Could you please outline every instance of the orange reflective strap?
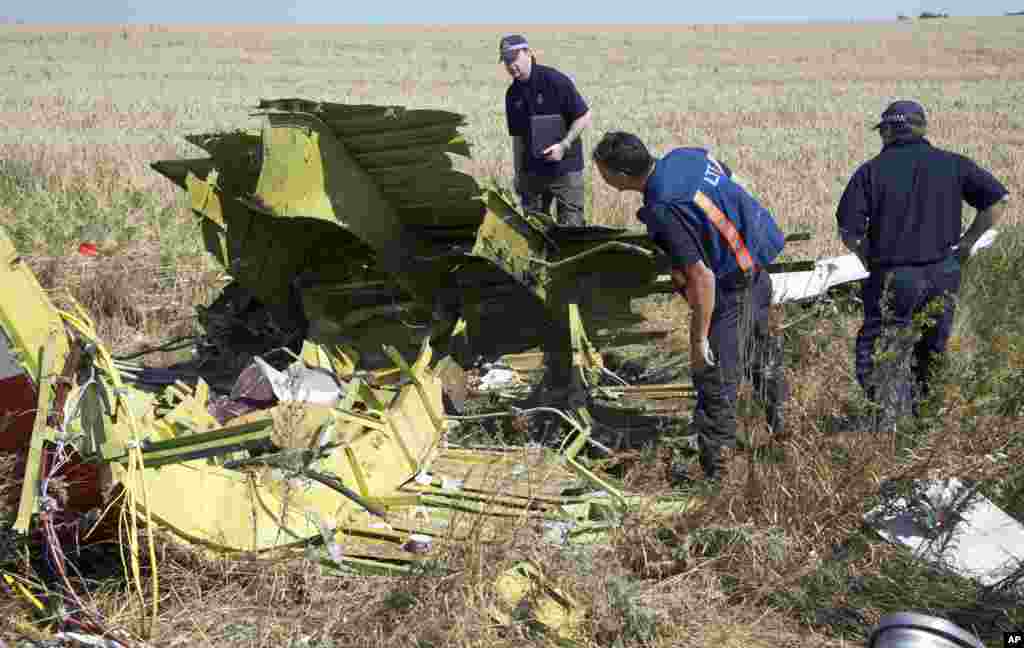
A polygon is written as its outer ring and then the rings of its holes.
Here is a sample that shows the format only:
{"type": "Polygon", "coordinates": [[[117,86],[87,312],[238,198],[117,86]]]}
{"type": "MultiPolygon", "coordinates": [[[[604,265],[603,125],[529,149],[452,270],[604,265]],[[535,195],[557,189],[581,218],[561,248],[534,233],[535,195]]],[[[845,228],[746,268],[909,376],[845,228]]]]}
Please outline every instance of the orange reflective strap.
{"type": "Polygon", "coordinates": [[[735,226],[706,194],[698,191],[695,196],[694,201],[706,215],[721,235],[729,245],[741,270],[748,271],[754,267],[752,258],[740,234],[735,226]]]}

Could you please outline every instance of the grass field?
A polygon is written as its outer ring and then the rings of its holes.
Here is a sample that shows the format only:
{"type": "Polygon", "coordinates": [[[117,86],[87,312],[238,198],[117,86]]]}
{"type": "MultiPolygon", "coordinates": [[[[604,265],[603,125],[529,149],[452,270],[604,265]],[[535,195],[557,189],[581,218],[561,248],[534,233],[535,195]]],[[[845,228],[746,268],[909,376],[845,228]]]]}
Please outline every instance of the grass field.
{"type": "MultiPolygon", "coordinates": [[[[901,97],[917,98],[931,112],[933,142],[968,153],[1016,187],[1021,184],[1024,116],[1018,109],[1024,90],[1024,51],[1019,47],[1024,20],[1013,18],[800,26],[705,26],[619,30],[534,28],[526,30],[540,62],[554,65],[572,76],[594,112],[594,127],[585,136],[589,148],[606,129],[635,131],[659,152],[681,144],[710,146],[733,165],[788,226],[812,225],[821,235],[823,250],[835,250],[831,216],[845,182],[858,163],[879,150],[877,135],[869,129],[888,101],[901,97]]],[[[96,188],[102,205],[130,186],[169,200],[170,186],[146,167],[149,161],[190,151],[181,134],[252,125],[247,113],[261,97],[298,96],[345,102],[386,103],[450,109],[466,114],[475,157],[471,167],[476,174],[508,177],[510,154],[503,114],[503,92],[509,81],[495,54],[500,28],[364,28],[222,29],[135,27],[92,30],[0,26],[0,44],[8,55],[0,75],[0,159],[29,162],[34,173],[51,178],[61,187],[80,177],[96,188]]],[[[633,212],[603,186],[593,187],[592,218],[599,222],[628,224],[633,212]]]]}
{"type": "MultiPolygon", "coordinates": [[[[970,269],[953,347],[961,351],[944,385],[948,408],[895,453],[891,437],[837,435],[832,421],[856,403],[849,347],[858,317],[849,304],[786,330],[793,437],[783,443],[784,461],[760,463],[742,456],[722,493],[703,513],[680,517],[668,529],[643,518],[628,520],[612,545],[574,554],[541,545],[525,531],[502,545],[467,549],[448,557],[457,570],[444,578],[330,580],[307,566],[212,561],[169,546],[162,550],[167,595],[155,645],[407,646],[544,645],[545,640],[489,623],[484,585],[514,554],[535,557],[589,611],[585,644],[608,646],[851,646],[863,641],[863,628],[888,610],[916,609],[982,620],[1009,606],[1008,623],[1024,624],[1021,601],[1005,604],[968,582],[933,572],[861,531],[859,519],[881,479],[895,475],[973,475],[996,483],[989,495],[1024,519],[1020,385],[1024,385],[1024,303],[1018,298],[1024,247],[1016,203],[1010,203],[1007,238],[998,254],[970,269]]],[[[477,177],[511,182],[510,147],[502,112],[508,77],[496,60],[496,39],[516,26],[367,28],[361,27],[0,26],[0,219],[48,287],[70,286],[97,315],[110,345],[123,348],[192,330],[191,305],[208,301],[221,283],[179,191],[147,166],[152,160],[201,155],[181,135],[254,126],[249,113],[261,98],[288,97],[449,109],[465,114],[474,157],[464,165],[477,177]],[[113,252],[97,261],[76,256],[77,243],[100,230],[113,252]]],[[[812,231],[815,238],[788,253],[795,259],[843,253],[835,234],[834,209],[849,175],[881,147],[872,126],[887,103],[898,98],[915,98],[929,111],[931,142],[970,155],[1016,192],[1024,178],[1024,17],[856,24],[651,26],[641,28],[523,27],[540,60],[569,73],[594,112],[594,127],[583,136],[587,153],[606,130],[631,130],[660,154],[677,145],[705,145],[715,151],[775,213],[787,231],[812,231]]],[[[589,221],[633,228],[638,198],[610,190],[587,168],[589,221]]],[[[666,485],[651,475],[657,452],[633,458],[626,479],[653,491],[666,485]]],[[[24,637],[25,606],[0,597],[0,630],[24,637]]],[[[114,589],[103,600],[110,619],[130,627],[136,603],[114,589]]],[[[664,313],[666,327],[684,310],[664,313]]]]}

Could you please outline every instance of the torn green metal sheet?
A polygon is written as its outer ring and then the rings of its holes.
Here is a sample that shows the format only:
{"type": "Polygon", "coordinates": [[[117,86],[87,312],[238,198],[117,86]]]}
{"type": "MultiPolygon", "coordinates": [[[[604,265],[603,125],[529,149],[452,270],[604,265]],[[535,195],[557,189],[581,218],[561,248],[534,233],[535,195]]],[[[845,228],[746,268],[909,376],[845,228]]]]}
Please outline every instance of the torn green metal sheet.
{"type": "MultiPolygon", "coordinates": [[[[643,234],[606,227],[562,228],[539,214],[522,213],[498,192],[487,190],[453,166],[451,154],[469,154],[459,133],[464,116],[443,110],[414,110],[399,106],[350,105],[296,98],[261,100],[257,115],[265,121],[263,129],[194,136],[189,140],[211,153],[210,164],[201,169],[196,161],[158,162],[153,167],[180,184],[184,164],[209,187],[192,187],[194,207],[222,228],[207,227],[207,246],[240,283],[277,313],[296,309],[296,298],[288,278],[307,277],[310,283],[298,291],[314,343],[337,344],[350,331],[355,309],[360,330],[351,331],[349,341],[377,335],[370,344],[357,344],[365,354],[407,332],[399,325],[382,332],[411,309],[431,318],[441,309],[462,317],[468,325],[469,355],[489,355],[537,346],[555,323],[567,335],[564,306],[575,302],[588,325],[600,328],[638,317],[630,312],[632,299],[673,289],[661,275],[667,271],[667,259],[643,234]],[[369,276],[388,282],[400,296],[382,295],[356,306],[322,287],[360,282],[369,276]],[[333,250],[342,239],[324,232],[314,235],[295,218],[319,220],[349,237],[348,253],[316,254],[316,250],[333,250]],[[525,326],[507,327],[508,312],[522,313],[525,326]],[[273,259],[267,257],[267,240],[275,241],[273,259]],[[354,256],[359,263],[341,263],[354,256]]],[[[411,360],[419,338],[401,350],[411,360]]]]}
{"type": "MultiPolygon", "coordinates": [[[[316,240],[290,222],[296,215],[332,223],[372,251],[361,268],[401,287],[405,300],[416,300],[428,314],[438,303],[446,310],[471,310],[479,304],[483,316],[510,308],[546,319],[543,293],[549,292],[545,261],[560,269],[559,292],[571,293],[584,286],[579,273],[567,271],[592,256],[619,261],[605,253],[625,251],[613,245],[592,253],[590,248],[613,239],[637,240],[637,234],[603,228],[582,238],[578,232],[560,232],[568,249],[561,258],[550,258],[532,243],[536,236],[550,245],[549,223],[533,228],[530,214],[517,215],[515,208],[492,192],[485,192],[472,177],[455,170],[449,157],[460,147],[462,116],[444,111],[410,110],[395,106],[350,106],[299,99],[261,101],[262,118],[266,120],[255,154],[251,131],[193,137],[192,141],[210,151],[215,163],[202,179],[208,187],[190,186],[195,210],[222,224],[223,231],[208,227],[207,246],[244,286],[277,311],[288,308],[291,294],[283,279],[295,263],[268,263],[267,248],[251,230],[254,224],[269,232],[264,220],[282,221],[283,227],[274,228],[275,254],[290,259],[303,259],[301,272],[317,284],[346,284],[360,274],[356,267],[345,268],[311,256],[302,242],[316,240]],[[503,233],[495,233],[486,217],[496,212],[507,226],[525,225],[531,253],[524,258],[508,249],[522,247],[503,233]],[[243,193],[241,180],[224,181],[251,168],[253,159],[259,162],[259,179],[251,195],[243,193]],[[215,162],[226,154],[239,157],[231,166],[215,162]]],[[[301,292],[308,319],[316,322],[315,342],[334,342],[334,326],[348,316],[351,306],[315,287],[301,292]]],[[[588,299],[575,299],[587,315],[628,311],[630,294],[612,291],[606,280],[606,291],[597,291],[591,281],[588,299]]],[[[401,313],[379,301],[366,311],[366,329],[353,336],[358,339],[401,313]]],[[[159,162],[153,167],[177,181],[182,172],[173,163],[159,162]]],[[[486,343],[485,320],[472,318],[472,338],[486,343]]],[[[522,326],[516,344],[533,346],[539,338],[522,326]]],[[[644,293],[632,271],[620,280],[633,293],[644,293]]],[[[569,293],[550,305],[556,311],[573,296],[569,293]]]]}

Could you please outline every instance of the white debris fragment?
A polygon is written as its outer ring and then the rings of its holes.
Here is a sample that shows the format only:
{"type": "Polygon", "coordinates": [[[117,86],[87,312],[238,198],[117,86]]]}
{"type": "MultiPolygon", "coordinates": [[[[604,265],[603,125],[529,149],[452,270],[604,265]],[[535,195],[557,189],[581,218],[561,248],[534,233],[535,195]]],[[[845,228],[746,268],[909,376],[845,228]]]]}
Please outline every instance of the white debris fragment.
{"type": "Polygon", "coordinates": [[[282,402],[302,402],[321,405],[335,406],[343,396],[343,390],[337,379],[329,372],[322,369],[309,367],[300,361],[293,362],[284,372],[276,370],[257,355],[254,360],[268,380],[277,399],[282,402]]]}
{"type": "Polygon", "coordinates": [[[322,520],[319,525],[320,534],[329,555],[333,562],[339,565],[343,562],[344,555],[341,548],[337,542],[335,533],[337,524],[332,520],[322,520]]]}
{"type": "Polygon", "coordinates": [[[495,367],[490,369],[480,379],[477,389],[482,392],[493,391],[509,387],[519,382],[519,377],[517,373],[510,369],[499,368],[495,367]]]}
{"type": "Polygon", "coordinates": [[[442,480],[442,489],[446,491],[454,491],[461,490],[464,483],[462,479],[443,477],[442,480]]]}
{"type": "MultiPolygon", "coordinates": [[[[773,289],[773,303],[795,302],[824,294],[828,290],[836,286],[867,278],[869,274],[857,255],[850,254],[842,256],[825,258],[816,261],[813,270],[807,271],[774,273],[770,275],[773,289]]],[[[972,247],[971,256],[975,255],[981,250],[992,245],[997,236],[997,230],[987,230],[972,247]]]]}
{"type": "Polygon", "coordinates": [[[103,637],[74,632],[59,632],[56,636],[58,640],[73,642],[77,645],[88,646],[93,646],[99,648],[122,648],[122,644],[111,639],[107,639],[103,637]]]}
{"type": "Polygon", "coordinates": [[[546,542],[557,545],[564,545],[568,542],[570,531],[574,528],[575,524],[569,521],[553,520],[548,520],[543,523],[543,528],[542,539],[546,542]]]}
{"type": "Polygon", "coordinates": [[[425,534],[411,534],[402,548],[410,553],[421,554],[429,553],[432,548],[432,537],[425,534]]]}
{"type": "Polygon", "coordinates": [[[774,273],[770,275],[773,291],[772,303],[781,303],[798,301],[823,294],[832,287],[866,278],[868,273],[856,255],[850,254],[845,256],[825,258],[816,261],[813,270],[807,271],[774,273]]]}
{"type": "Polygon", "coordinates": [[[985,586],[995,585],[1019,569],[1024,562],[1024,526],[999,508],[983,495],[973,493],[957,479],[914,482],[921,496],[910,501],[903,497],[891,498],[865,515],[865,520],[886,539],[910,548],[917,557],[946,567],[985,586]]]}

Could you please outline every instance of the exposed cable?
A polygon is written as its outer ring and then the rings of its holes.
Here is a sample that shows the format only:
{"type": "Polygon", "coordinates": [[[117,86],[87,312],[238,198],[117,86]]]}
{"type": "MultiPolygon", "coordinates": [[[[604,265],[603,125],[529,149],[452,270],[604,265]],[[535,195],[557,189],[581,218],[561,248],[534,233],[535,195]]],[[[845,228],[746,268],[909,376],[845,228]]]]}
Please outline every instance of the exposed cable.
{"type": "Polygon", "coordinates": [[[110,354],[100,343],[93,323],[83,308],[72,298],[77,314],[59,310],[62,318],[84,339],[93,346],[100,368],[107,376],[113,385],[115,398],[114,416],[123,411],[132,437],[126,445],[128,457],[124,492],[125,504],[121,509],[119,528],[121,533],[128,527],[127,542],[130,555],[126,557],[124,544],[120,544],[122,564],[131,586],[137,592],[144,615],[146,608],[146,600],[142,579],[138,542],[140,516],[145,518],[148,555],[152,575],[150,619],[143,619],[142,633],[143,637],[149,637],[158,614],[159,600],[159,577],[156,557],[153,522],[150,511],[148,490],[145,484],[145,467],[142,452],[142,439],[134,412],[124,399],[126,391],[119,372],[110,354]],[[142,502],[142,516],[139,510],[140,493],[142,502]]]}
{"type": "MultiPolygon", "coordinates": [[[[537,413],[544,412],[558,415],[579,433],[584,435],[586,442],[609,455],[614,453],[611,449],[590,437],[583,426],[567,413],[557,408],[542,406],[524,409],[513,407],[509,410],[475,415],[445,415],[446,419],[458,422],[467,422],[510,417],[527,416],[537,413]]],[[[568,438],[562,442],[563,449],[568,438]]]]}
{"type": "Polygon", "coordinates": [[[146,348],[132,354],[111,355],[112,359],[119,362],[126,361],[154,353],[175,351],[187,348],[199,338],[196,336],[181,336],[170,340],[169,340],[158,346],[146,348]]]}

